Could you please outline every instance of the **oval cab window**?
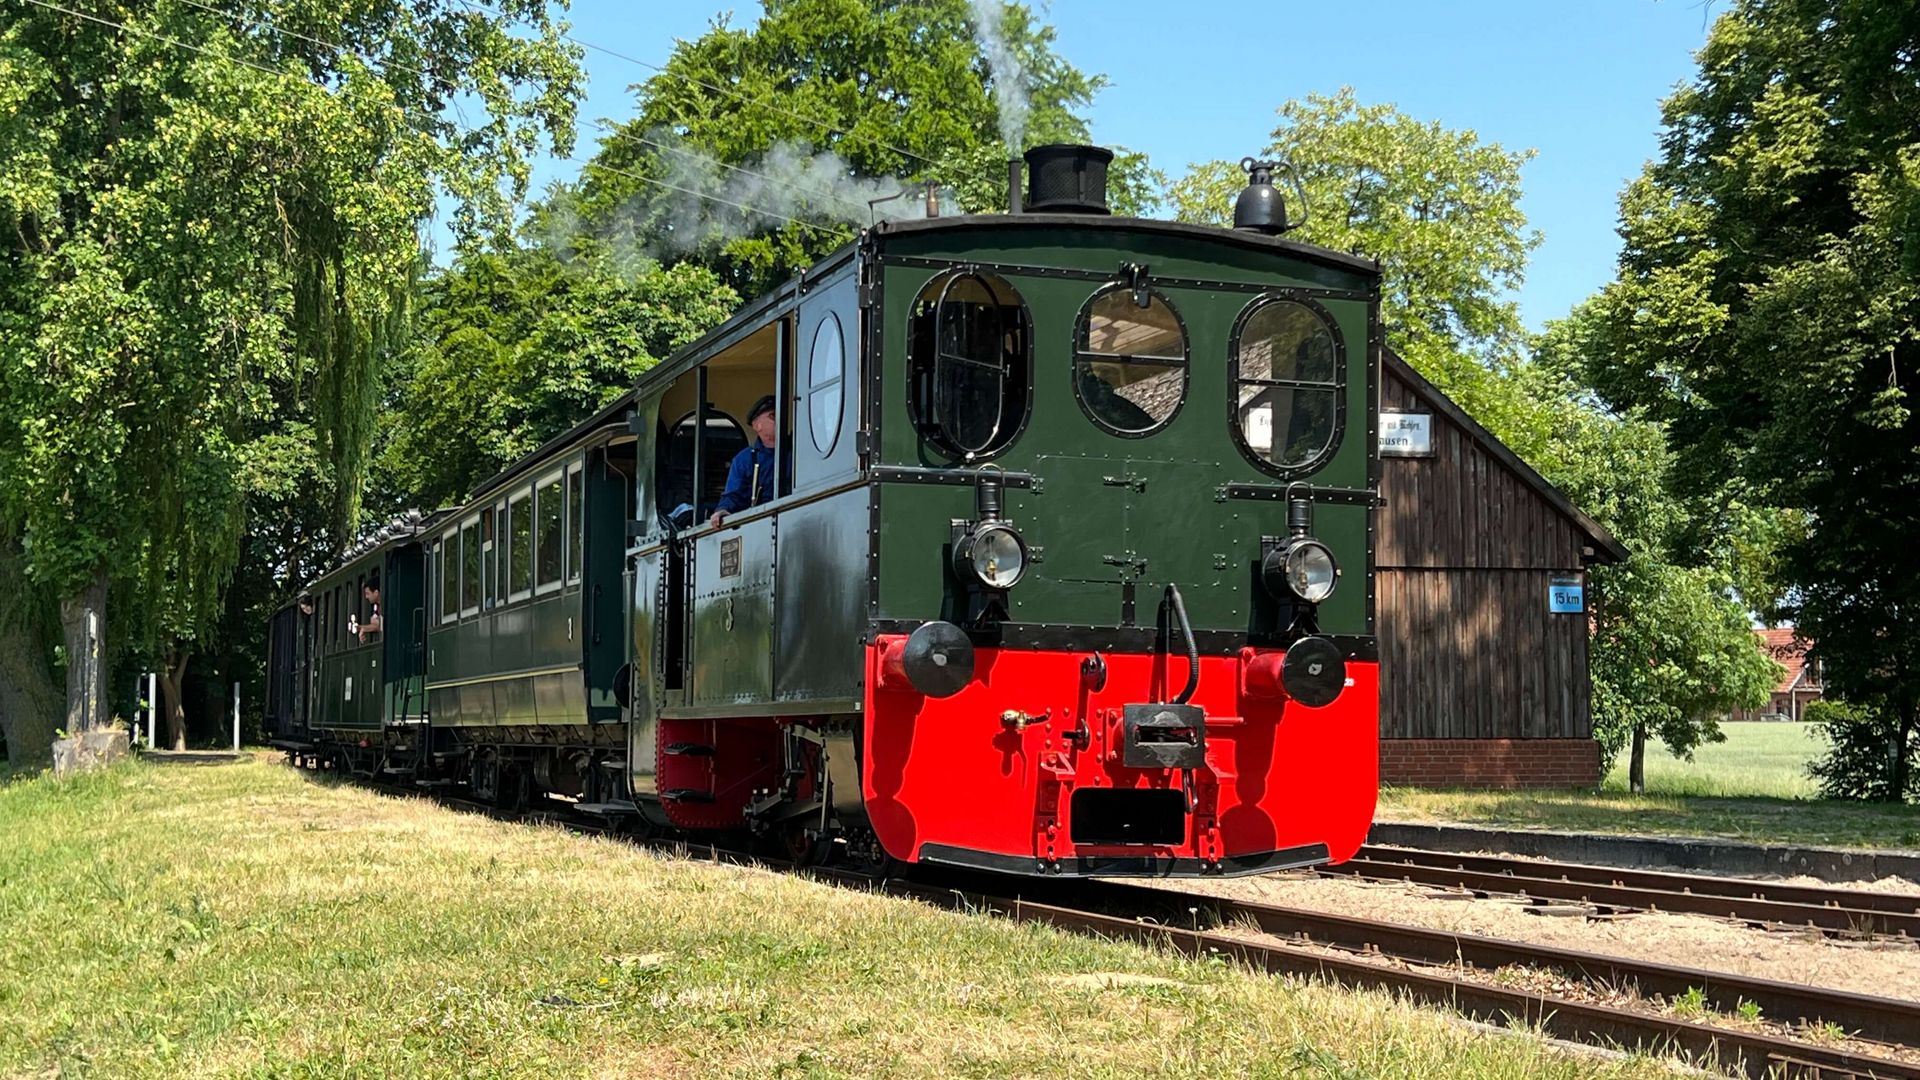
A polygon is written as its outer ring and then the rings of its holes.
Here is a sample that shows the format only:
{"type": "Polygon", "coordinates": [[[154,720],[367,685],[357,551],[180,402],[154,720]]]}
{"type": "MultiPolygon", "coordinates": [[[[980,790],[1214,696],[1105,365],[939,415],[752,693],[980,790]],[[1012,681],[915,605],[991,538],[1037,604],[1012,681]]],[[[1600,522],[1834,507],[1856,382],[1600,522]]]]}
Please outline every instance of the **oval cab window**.
{"type": "Polygon", "coordinates": [[[1074,383],[1076,396],[1087,415],[1101,428],[1117,436],[1138,437],[1153,433],[1171,421],[1183,404],[1187,391],[1188,361],[1186,333],[1177,314],[1160,294],[1148,292],[1143,305],[1131,288],[1113,285],[1092,297],[1080,315],[1075,346],[1074,383]]]}
{"type": "Polygon", "coordinates": [[[843,373],[845,358],[844,340],[840,324],[835,314],[828,312],[818,325],[810,351],[807,394],[810,426],[814,445],[822,456],[830,454],[837,440],[842,416],[843,373]]]}
{"type": "Polygon", "coordinates": [[[1272,297],[1256,300],[1242,316],[1232,339],[1230,376],[1235,439],[1243,453],[1261,469],[1279,476],[1297,476],[1322,465],[1339,443],[1341,414],[1340,392],[1345,351],[1337,330],[1323,309],[1309,301],[1272,297]]]}

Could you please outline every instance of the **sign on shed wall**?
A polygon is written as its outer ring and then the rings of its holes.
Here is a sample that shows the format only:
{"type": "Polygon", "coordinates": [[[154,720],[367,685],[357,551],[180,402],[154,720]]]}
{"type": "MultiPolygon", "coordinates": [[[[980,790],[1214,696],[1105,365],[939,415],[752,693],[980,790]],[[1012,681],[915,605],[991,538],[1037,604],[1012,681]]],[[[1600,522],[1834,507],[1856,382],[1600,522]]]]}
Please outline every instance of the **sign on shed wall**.
{"type": "Polygon", "coordinates": [[[1432,418],[1430,413],[1382,411],[1379,417],[1378,449],[1381,456],[1418,457],[1430,457],[1434,455],[1432,443],[1432,418]]]}
{"type": "Polygon", "coordinates": [[[1584,611],[1584,590],[1582,577],[1578,575],[1553,575],[1549,582],[1549,613],[1580,613],[1584,611]]]}

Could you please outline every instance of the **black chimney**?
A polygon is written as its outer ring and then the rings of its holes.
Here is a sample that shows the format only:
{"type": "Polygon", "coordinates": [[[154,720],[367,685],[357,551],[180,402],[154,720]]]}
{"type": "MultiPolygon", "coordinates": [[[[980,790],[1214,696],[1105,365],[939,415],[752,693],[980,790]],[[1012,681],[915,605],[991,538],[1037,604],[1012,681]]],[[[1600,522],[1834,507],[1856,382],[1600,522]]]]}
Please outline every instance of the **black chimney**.
{"type": "Polygon", "coordinates": [[[1110,214],[1106,194],[1108,165],[1113,159],[1112,151],[1100,147],[1065,144],[1050,144],[1030,148],[1025,154],[1028,176],[1028,196],[1025,209],[1030,213],[1110,214]]]}
{"type": "Polygon", "coordinates": [[[1248,184],[1237,197],[1234,210],[1234,228],[1278,236],[1292,227],[1287,219],[1287,212],[1283,197],[1273,183],[1273,173],[1282,163],[1257,161],[1250,157],[1242,160],[1241,165],[1248,173],[1248,184]]]}

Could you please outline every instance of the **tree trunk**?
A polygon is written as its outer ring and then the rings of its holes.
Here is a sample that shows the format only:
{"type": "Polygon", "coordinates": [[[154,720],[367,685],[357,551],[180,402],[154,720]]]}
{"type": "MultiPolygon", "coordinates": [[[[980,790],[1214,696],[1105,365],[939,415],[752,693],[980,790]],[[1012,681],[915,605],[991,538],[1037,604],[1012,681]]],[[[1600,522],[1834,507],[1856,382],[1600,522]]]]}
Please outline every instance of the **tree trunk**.
{"type": "Polygon", "coordinates": [[[1893,759],[1891,763],[1889,793],[1890,802],[1905,803],[1910,791],[1911,760],[1910,747],[1920,705],[1912,700],[1900,702],[1894,726],[1893,759]]]}
{"type": "Polygon", "coordinates": [[[105,651],[108,581],[105,569],[100,569],[84,587],[61,599],[60,612],[67,661],[65,727],[70,736],[106,726],[107,718],[102,712],[109,706],[106,692],[105,651]]]}
{"type": "Polygon", "coordinates": [[[50,650],[28,628],[0,619],[0,735],[4,735],[7,753],[14,768],[43,765],[51,761],[51,745],[60,722],[62,698],[48,662],[50,650]]]}
{"type": "Polygon", "coordinates": [[[176,652],[170,650],[163,659],[158,677],[161,700],[164,704],[168,744],[176,751],[183,751],[187,748],[183,695],[184,677],[191,654],[185,650],[176,652]]]}
{"type": "Polygon", "coordinates": [[[1632,729],[1629,778],[1631,793],[1638,794],[1645,794],[1645,759],[1646,729],[1645,725],[1636,723],[1632,729]]]}
{"type": "Polygon", "coordinates": [[[16,538],[0,539],[0,731],[13,767],[36,766],[51,762],[51,745],[60,722],[63,702],[60,688],[52,675],[53,644],[48,635],[52,625],[36,602],[37,595],[25,574],[22,553],[16,538]]]}

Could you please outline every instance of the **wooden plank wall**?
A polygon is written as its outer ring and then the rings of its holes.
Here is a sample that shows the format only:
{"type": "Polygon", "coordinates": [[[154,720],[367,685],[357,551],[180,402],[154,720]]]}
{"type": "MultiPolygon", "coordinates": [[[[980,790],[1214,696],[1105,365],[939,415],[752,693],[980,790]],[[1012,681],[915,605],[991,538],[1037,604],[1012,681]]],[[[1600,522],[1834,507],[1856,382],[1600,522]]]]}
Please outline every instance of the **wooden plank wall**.
{"type": "Polygon", "coordinates": [[[1381,380],[1382,409],[1431,412],[1434,458],[1383,458],[1376,555],[1377,630],[1381,655],[1381,736],[1388,738],[1590,738],[1591,728],[1586,617],[1548,612],[1547,592],[1553,574],[1581,573],[1584,538],[1579,529],[1517,474],[1388,369],[1381,380]]]}

